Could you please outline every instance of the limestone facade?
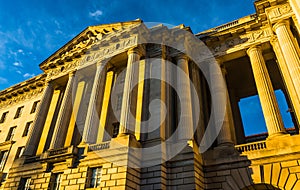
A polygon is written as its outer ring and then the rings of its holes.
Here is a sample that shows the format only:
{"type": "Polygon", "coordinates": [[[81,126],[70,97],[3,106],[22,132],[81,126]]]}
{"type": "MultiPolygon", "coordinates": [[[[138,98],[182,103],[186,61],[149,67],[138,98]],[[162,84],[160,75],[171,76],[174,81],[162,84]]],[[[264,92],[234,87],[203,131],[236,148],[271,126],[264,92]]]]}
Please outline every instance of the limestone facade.
{"type": "Polygon", "coordinates": [[[140,20],[95,26],[90,26],[39,65],[44,73],[0,92],[0,165],[1,189],[162,189],[300,189],[300,139],[299,135],[300,113],[300,8],[299,2],[295,0],[258,0],[254,2],[256,13],[209,30],[194,34],[190,28],[183,25],[171,28],[160,25],[149,28],[140,20]],[[251,138],[245,136],[238,103],[241,99],[258,94],[268,133],[251,138]],[[289,106],[294,126],[293,130],[284,126],[274,90],[282,90],[289,106]]]}

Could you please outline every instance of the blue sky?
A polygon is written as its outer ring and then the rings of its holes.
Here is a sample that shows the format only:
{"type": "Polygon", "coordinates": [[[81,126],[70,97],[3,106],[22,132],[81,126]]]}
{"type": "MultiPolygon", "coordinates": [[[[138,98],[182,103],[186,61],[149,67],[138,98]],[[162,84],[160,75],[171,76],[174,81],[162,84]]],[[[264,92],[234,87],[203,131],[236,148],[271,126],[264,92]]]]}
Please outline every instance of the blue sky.
{"type": "Polygon", "coordinates": [[[126,0],[37,0],[15,0],[13,1],[0,1],[0,90],[8,87],[40,73],[38,65],[50,55],[83,30],[90,25],[133,20],[139,18],[146,22],[160,22],[175,25],[184,24],[191,27],[195,33],[214,27],[250,14],[254,12],[253,0],[232,0],[228,1],[220,0],[176,1],[168,0],[164,1],[160,0],[142,1],[126,0]]]}
{"type": "MultiPolygon", "coordinates": [[[[202,31],[231,21],[253,13],[255,12],[253,4],[253,0],[200,0],[194,1],[154,0],[149,1],[121,0],[32,0],[15,0],[13,1],[0,1],[0,90],[4,89],[41,73],[38,65],[58,49],[88,26],[92,25],[133,20],[140,18],[146,22],[159,22],[174,25],[184,24],[191,27],[195,34],[202,31]]],[[[264,121],[262,117],[257,98],[249,98],[242,103],[242,109],[247,108],[248,105],[252,105],[254,109],[248,109],[243,117],[244,122],[248,123],[253,122],[253,118],[257,119],[257,125],[259,129],[250,129],[249,134],[264,128],[264,121]],[[257,109],[258,113],[253,112],[250,112],[257,109]]]]}

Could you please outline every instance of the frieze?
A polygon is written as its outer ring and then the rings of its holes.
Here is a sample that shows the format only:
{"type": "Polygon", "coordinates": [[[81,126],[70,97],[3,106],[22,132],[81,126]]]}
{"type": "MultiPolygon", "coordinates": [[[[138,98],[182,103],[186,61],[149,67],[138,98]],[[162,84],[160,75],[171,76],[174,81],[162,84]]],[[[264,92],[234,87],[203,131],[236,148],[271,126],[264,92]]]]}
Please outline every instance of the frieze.
{"type": "Polygon", "coordinates": [[[29,90],[31,91],[25,92],[22,94],[17,94],[16,96],[12,96],[9,98],[4,99],[6,100],[1,100],[0,103],[0,108],[2,108],[4,107],[13,105],[22,101],[26,101],[31,99],[39,95],[43,92],[43,88],[38,88],[34,89],[29,90]]]}
{"type": "Polygon", "coordinates": [[[224,42],[215,46],[213,46],[212,50],[213,54],[219,54],[223,52],[232,51],[230,50],[234,51],[234,49],[240,49],[245,48],[261,40],[268,39],[272,34],[272,30],[268,28],[268,29],[254,31],[241,35],[238,37],[224,41],[224,42]]]}
{"type": "Polygon", "coordinates": [[[99,44],[100,48],[99,50],[90,52],[90,53],[83,57],[79,64],[80,67],[85,67],[89,65],[93,64],[99,61],[104,59],[109,58],[122,52],[126,49],[138,44],[137,43],[138,38],[137,34],[126,39],[122,39],[118,42],[110,44],[108,47],[102,47],[101,44],[99,44]]]}
{"type": "Polygon", "coordinates": [[[290,6],[288,5],[290,4],[283,4],[285,5],[281,5],[274,8],[273,7],[267,10],[266,11],[267,14],[271,22],[273,22],[279,19],[281,19],[281,17],[291,12],[292,10],[290,6]]]}
{"type": "Polygon", "coordinates": [[[76,69],[79,64],[79,60],[76,60],[72,62],[63,66],[56,68],[52,69],[49,73],[48,71],[47,78],[47,80],[52,80],[50,79],[58,78],[69,73],[71,71],[76,69]]]}

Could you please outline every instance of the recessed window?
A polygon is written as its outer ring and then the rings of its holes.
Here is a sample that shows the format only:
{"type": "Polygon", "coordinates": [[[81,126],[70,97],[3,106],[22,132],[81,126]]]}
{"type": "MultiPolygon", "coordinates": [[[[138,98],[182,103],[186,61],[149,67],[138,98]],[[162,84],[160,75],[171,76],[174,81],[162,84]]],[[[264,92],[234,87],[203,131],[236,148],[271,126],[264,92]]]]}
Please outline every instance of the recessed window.
{"type": "Polygon", "coordinates": [[[62,178],[62,173],[54,173],[51,177],[51,182],[50,189],[53,190],[59,190],[60,188],[60,186],[62,178]]]}
{"type": "Polygon", "coordinates": [[[91,188],[95,188],[100,187],[102,172],[102,167],[99,167],[95,168],[91,168],[89,171],[88,177],[89,187],[91,188]]]}
{"type": "Polygon", "coordinates": [[[122,102],[123,94],[119,94],[118,93],[117,98],[116,110],[121,110],[122,104],[122,102]]]}
{"type": "Polygon", "coordinates": [[[23,136],[27,136],[32,126],[33,122],[31,121],[29,122],[27,122],[22,136],[25,137],[23,136]]]}
{"type": "Polygon", "coordinates": [[[119,127],[120,123],[118,122],[112,124],[113,126],[113,133],[112,138],[114,138],[118,136],[119,132],[119,127]]]}
{"type": "Polygon", "coordinates": [[[8,154],[8,151],[1,151],[0,154],[0,171],[3,171],[5,164],[8,154]]]}
{"type": "Polygon", "coordinates": [[[24,107],[24,106],[20,107],[19,107],[16,112],[14,119],[19,118],[22,114],[24,107]]]}
{"type": "Polygon", "coordinates": [[[9,129],[8,137],[7,135],[6,141],[12,141],[15,134],[16,126],[12,127],[9,129]]]}
{"type": "Polygon", "coordinates": [[[36,112],[38,106],[40,101],[36,101],[35,103],[34,101],[32,108],[31,109],[31,113],[30,111],[31,114],[36,112]]]}
{"type": "Polygon", "coordinates": [[[22,156],[25,149],[25,148],[23,145],[22,147],[18,147],[16,155],[16,159],[21,157],[22,156]]]}
{"type": "Polygon", "coordinates": [[[8,113],[8,110],[7,112],[4,112],[1,117],[0,122],[0,123],[4,123],[7,117],[8,113]]]}
{"type": "Polygon", "coordinates": [[[30,188],[31,178],[21,178],[20,183],[18,189],[23,190],[30,190],[30,188]]]}

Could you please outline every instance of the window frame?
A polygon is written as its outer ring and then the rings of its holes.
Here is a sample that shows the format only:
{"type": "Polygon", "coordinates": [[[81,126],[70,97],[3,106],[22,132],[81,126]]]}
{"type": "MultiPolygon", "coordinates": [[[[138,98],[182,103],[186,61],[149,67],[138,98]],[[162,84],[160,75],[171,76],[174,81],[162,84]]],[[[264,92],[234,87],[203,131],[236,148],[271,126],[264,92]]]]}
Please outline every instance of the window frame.
{"type": "Polygon", "coordinates": [[[60,173],[52,173],[51,180],[50,190],[59,190],[61,185],[63,172],[58,172],[60,173]]]}
{"type": "Polygon", "coordinates": [[[9,112],[10,111],[5,111],[7,112],[3,112],[0,120],[0,123],[4,123],[6,119],[9,112]]]}
{"type": "Polygon", "coordinates": [[[102,166],[98,167],[93,167],[89,168],[88,177],[88,188],[99,188],[101,186],[102,172],[102,168],[103,170],[102,166]],[[95,173],[93,172],[94,170],[95,172],[95,173]]]}
{"type": "Polygon", "coordinates": [[[6,162],[8,157],[9,151],[7,150],[3,150],[1,151],[0,152],[0,171],[3,171],[5,167],[6,162]]]}
{"type": "Polygon", "coordinates": [[[12,126],[14,127],[10,127],[10,128],[7,135],[6,140],[7,141],[12,141],[16,132],[16,127],[18,126],[12,126]]]}
{"type": "Polygon", "coordinates": [[[28,136],[28,134],[33,124],[33,121],[30,121],[26,123],[25,128],[23,132],[22,137],[28,136]]]}
{"type": "Polygon", "coordinates": [[[16,154],[16,155],[15,159],[19,158],[23,155],[25,148],[25,146],[21,146],[19,147],[18,148],[16,154]]]}
{"type": "Polygon", "coordinates": [[[31,178],[29,177],[22,177],[20,181],[18,189],[23,190],[30,190],[31,178]]]}
{"type": "Polygon", "coordinates": [[[30,113],[31,114],[35,113],[36,112],[40,102],[40,100],[36,101],[35,101],[32,106],[30,113]]]}
{"type": "Polygon", "coordinates": [[[14,117],[14,119],[20,118],[24,109],[24,106],[19,106],[21,107],[18,107],[14,117]]]}

